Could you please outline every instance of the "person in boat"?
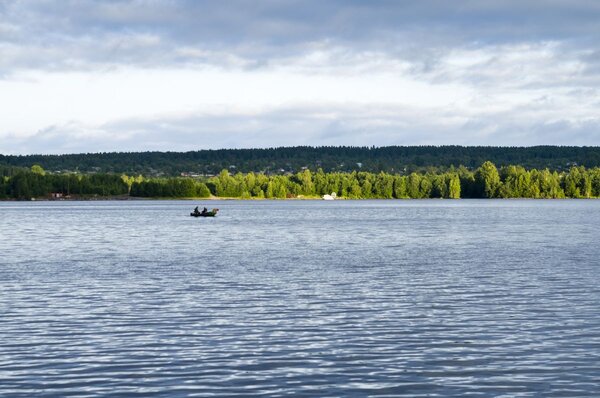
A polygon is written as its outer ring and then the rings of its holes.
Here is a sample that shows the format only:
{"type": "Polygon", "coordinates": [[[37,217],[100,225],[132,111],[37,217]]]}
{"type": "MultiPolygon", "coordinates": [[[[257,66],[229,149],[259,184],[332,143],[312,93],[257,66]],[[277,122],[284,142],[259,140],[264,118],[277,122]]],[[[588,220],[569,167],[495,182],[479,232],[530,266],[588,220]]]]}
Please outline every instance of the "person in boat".
{"type": "Polygon", "coordinates": [[[199,213],[198,207],[197,205],[194,209],[194,213],[197,214],[199,213]]]}
{"type": "Polygon", "coordinates": [[[204,215],[208,213],[208,211],[206,207],[204,207],[201,213],[202,214],[204,215]]]}

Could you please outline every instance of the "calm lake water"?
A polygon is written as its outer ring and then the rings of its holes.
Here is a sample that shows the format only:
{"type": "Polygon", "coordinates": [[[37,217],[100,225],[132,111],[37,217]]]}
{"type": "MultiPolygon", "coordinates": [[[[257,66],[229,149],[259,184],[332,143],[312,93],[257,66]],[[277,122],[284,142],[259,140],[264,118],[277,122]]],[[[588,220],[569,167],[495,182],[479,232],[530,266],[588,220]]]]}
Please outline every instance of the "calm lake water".
{"type": "Polygon", "coordinates": [[[82,202],[0,202],[0,397],[115,396],[262,396],[551,397],[600,396],[600,201],[468,200],[405,201],[270,201],[186,202],[182,201],[82,202]],[[217,218],[195,219],[188,214],[198,204],[221,209],[217,218]]]}

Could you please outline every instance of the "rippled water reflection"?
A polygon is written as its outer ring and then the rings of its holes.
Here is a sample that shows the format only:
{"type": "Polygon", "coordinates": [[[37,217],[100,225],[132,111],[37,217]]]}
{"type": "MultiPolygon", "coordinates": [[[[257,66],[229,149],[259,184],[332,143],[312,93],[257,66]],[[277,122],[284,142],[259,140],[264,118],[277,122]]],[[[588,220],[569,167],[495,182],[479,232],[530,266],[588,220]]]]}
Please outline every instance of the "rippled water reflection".
{"type": "Polygon", "coordinates": [[[196,203],[175,201],[0,203],[0,396],[286,396],[507,396],[598,396],[600,389],[600,285],[598,233],[600,222],[600,201],[427,201],[247,202],[209,202],[222,210],[216,219],[195,219],[186,215],[196,203]]]}

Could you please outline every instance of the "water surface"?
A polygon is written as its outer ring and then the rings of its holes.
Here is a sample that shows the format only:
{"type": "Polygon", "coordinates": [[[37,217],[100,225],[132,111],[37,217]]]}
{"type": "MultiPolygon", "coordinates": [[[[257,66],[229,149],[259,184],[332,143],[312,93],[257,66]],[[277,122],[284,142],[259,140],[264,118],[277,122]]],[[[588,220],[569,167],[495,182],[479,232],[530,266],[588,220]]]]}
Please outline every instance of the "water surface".
{"type": "Polygon", "coordinates": [[[598,232],[600,223],[600,201],[470,200],[403,201],[233,201],[204,203],[222,210],[216,218],[192,218],[187,215],[199,202],[168,201],[98,202],[2,202],[0,208],[0,396],[23,397],[86,396],[292,396],[521,397],[597,396],[600,389],[600,285],[598,232]]]}

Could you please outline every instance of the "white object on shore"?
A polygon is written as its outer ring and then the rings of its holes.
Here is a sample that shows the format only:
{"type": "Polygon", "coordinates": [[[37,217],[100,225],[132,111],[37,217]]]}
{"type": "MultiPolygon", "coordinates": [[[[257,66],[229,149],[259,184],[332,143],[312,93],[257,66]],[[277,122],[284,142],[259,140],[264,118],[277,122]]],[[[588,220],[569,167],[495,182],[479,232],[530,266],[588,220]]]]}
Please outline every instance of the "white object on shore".
{"type": "Polygon", "coordinates": [[[336,194],[335,192],[332,192],[331,195],[326,194],[322,196],[323,200],[335,200],[337,195],[336,194]]]}

